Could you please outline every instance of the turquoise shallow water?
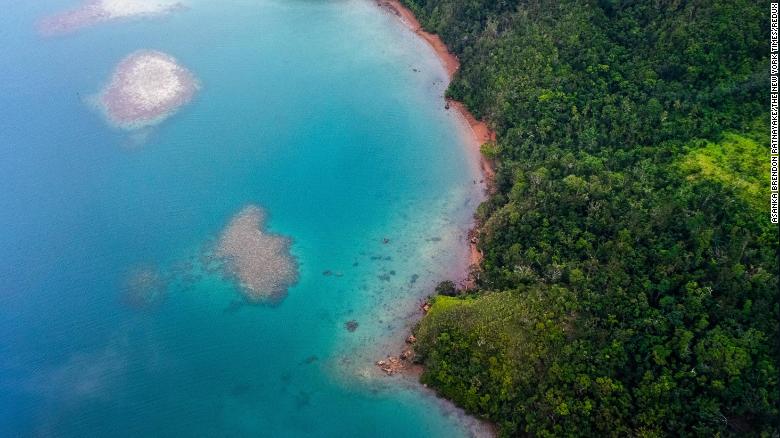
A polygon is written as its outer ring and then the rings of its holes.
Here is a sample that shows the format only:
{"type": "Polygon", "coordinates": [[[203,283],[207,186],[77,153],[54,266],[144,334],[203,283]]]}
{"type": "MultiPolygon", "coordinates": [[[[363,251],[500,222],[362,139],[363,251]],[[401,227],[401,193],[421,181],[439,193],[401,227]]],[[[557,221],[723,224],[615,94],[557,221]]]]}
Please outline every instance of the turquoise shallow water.
{"type": "Polygon", "coordinates": [[[190,0],[188,10],[162,19],[108,23],[62,37],[44,39],[35,34],[35,21],[75,3],[69,0],[19,2],[0,0],[0,259],[0,436],[462,436],[471,433],[469,420],[414,384],[378,374],[372,363],[389,352],[396,353],[420,300],[438,280],[454,276],[465,262],[465,235],[480,194],[474,157],[469,156],[462,123],[442,106],[446,75],[429,48],[371,1],[190,0]],[[201,269],[200,259],[234,215],[251,203],[268,211],[270,230],[293,238],[292,250],[300,265],[300,280],[279,306],[242,305],[236,284],[201,269]],[[120,59],[138,49],[161,50],[174,56],[198,77],[203,88],[192,103],[154,129],[131,134],[111,127],[87,102],[99,91],[120,59]],[[171,280],[157,305],[137,308],[122,300],[123,282],[139,267],[152,268],[171,280]],[[359,322],[356,332],[344,330],[348,320],[359,322]]]}

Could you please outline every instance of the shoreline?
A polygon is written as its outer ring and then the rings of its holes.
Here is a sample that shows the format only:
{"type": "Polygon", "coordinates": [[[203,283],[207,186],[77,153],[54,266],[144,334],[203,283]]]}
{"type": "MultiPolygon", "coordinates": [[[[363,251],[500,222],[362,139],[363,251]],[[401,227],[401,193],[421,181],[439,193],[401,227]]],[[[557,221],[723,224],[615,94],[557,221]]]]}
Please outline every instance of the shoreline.
{"type": "MultiPolygon", "coordinates": [[[[445,110],[454,110],[469,133],[463,132],[466,136],[469,158],[477,169],[481,179],[473,184],[483,184],[485,197],[493,192],[495,173],[494,163],[481,153],[481,147],[484,143],[496,140],[496,135],[486,122],[478,120],[461,102],[445,97],[445,110]]],[[[423,29],[413,12],[398,0],[374,0],[378,8],[395,16],[404,26],[426,42],[433,50],[436,56],[444,68],[448,78],[448,87],[461,65],[457,56],[453,54],[439,36],[423,29]]],[[[420,378],[425,366],[414,361],[414,344],[417,340],[410,332],[412,328],[408,326],[405,339],[399,341],[395,350],[397,354],[386,354],[380,359],[374,362],[374,370],[384,375],[398,377],[403,381],[420,385],[420,378]]],[[[468,253],[463,255],[467,262],[464,273],[460,265],[455,269],[456,282],[460,287],[468,289],[475,287],[476,280],[474,273],[481,263],[483,255],[477,246],[479,237],[479,225],[473,217],[467,233],[468,253]]],[[[447,408],[471,420],[463,424],[473,436],[485,436],[494,437],[498,434],[494,424],[468,414],[461,408],[446,400],[447,408]]],[[[427,299],[423,299],[416,310],[407,317],[418,321],[429,311],[430,305],[427,299]]],[[[424,390],[434,395],[438,399],[444,401],[434,390],[425,385],[421,385],[424,390]]]]}
{"type": "MultiPolygon", "coordinates": [[[[492,192],[495,173],[494,163],[483,155],[480,150],[481,146],[487,142],[496,140],[496,135],[486,122],[478,120],[466,107],[464,103],[445,97],[446,103],[445,108],[455,110],[469,128],[470,137],[468,142],[472,150],[470,152],[478,155],[478,165],[482,179],[480,183],[485,183],[485,190],[487,194],[492,192]]],[[[426,42],[433,50],[444,67],[450,82],[460,67],[460,61],[449,49],[439,36],[423,29],[413,12],[398,0],[376,0],[377,6],[394,15],[409,29],[426,42]]],[[[468,232],[469,252],[469,265],[458,281],[463,287],[470,288],[475,286],[471,273],[473,267],[480,264],[483,256],[477,247],[478,237],[478,224],[474,223],[468,232]]]]}
{"type": "MultiPolygon", "coordinates": [[[[476,162],[481,178],[479,182],[484,184],[486,196],[493,192],[495,173],[494,163],[482,154],[480,149],[484,143],[496,140],[496,135],[486,122],[478,120],[462,102],[444,97],[446,110],[454,109],[468,129],[470,134],[467,139],[470,154],[475,154],[476,162]]],[[[413,12],[398,0],[374,0],[378,7],[394,15],[410,30],[425,41],[433,50],[447,73],[449,84],[460,67],[460,61],[449,49],[439,36],[423,29],[413,12]]],[[[423,365],[412,361],[415,338],[410,332],[399,348],[400,354],[394,356],[389,354],[375,363],[376,367],[389,377],[395,375],[418,382],[424,369],[423,365]]],[[[474,221],[468,230],[467,239],[469,247],[467,272],[461,272],[458,281],[461,287],[472,288],[476,285],[473,270],[481,263],[483,255],[477,246],[479,235],[479,224],[474,221]]],[[[473,435],[497,436],[495,425],[478,418],[469,416],[476,422],[469,427],[473,435]]],[[[426,299],[419,306],[416,313],[418,320],[426,314],[431,307],[426,299]]],[[[460,407],[450,404],[458,412],[463,412],[460,407]]],[[[428,391],[434,391],[424,384],[423,387],[428,391]]]]}

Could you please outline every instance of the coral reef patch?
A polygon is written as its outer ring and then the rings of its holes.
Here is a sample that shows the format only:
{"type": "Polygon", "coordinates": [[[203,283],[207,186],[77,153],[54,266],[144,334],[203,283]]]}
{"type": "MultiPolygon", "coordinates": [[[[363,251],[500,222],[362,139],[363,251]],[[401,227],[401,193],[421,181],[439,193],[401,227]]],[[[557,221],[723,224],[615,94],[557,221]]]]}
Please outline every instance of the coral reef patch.
{"type": "Polygon", "coordinates": [[[108,85],[99,95],[98,104],[111,122],[117,126],[126,129],[136,129],[156,124],[165,119],[191,100],[199,88],[199,84],[192,73],[182,66],[171,56],[161,52],[150,50],[141,50],[133,53],[122,60],[115,70],[108,85]]]}
{"type": "Polygon", "coordinates": [[[251,205],[241,210],[230,222],[222,233],[217,243],[216,257],[223,261],[225,271],[239,282],[246,299],[252,302],[277,303],[284,299],[289,288],[298,281],[298,262],[290,253],[291,239],[267,232],[264,228],[266,216],[264,211],[259,207],[251,205]]]}
{"type": "Polygon", "coordinates": [[[184,5],[180,2],[173,0],[86,0],[80,6],[43,18],[38,24],[39,32],[46,36],[62,35],[103,22],[115,20],[159,16],[165,15],[177,10],[184,9],[184,5]]]}

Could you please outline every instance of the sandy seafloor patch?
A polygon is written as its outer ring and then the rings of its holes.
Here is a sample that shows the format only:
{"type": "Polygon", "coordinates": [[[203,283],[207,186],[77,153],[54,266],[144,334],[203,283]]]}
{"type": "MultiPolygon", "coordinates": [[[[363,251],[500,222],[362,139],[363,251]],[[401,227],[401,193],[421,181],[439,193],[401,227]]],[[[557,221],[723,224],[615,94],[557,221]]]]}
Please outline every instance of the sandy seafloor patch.
{"type": "Polygon", "coordinates": [[[158,124],[174,113],[193,98],[199,87],[198,81],[191,72],[170,55],[155,50],[139,50],[123,58],[116,67],[107,86],[98,96],[97,103],[110,122],[118,127],[126,129],[137,129],[158,124]]]}
{"type": "Polygon", "coordinates": [[[411,382],[379,374],[372,363],[401,342],[419,303],[437,281],[462,271],[467,227],[480,196],[478,160],[472,160],[458,115],[444,109],[445,71],[427,46],[371,1],[191,0],[188,11],[163,20],[115,20],[63,38],[41,39],[33,27],[39,18],[76,4],[63,0],[18,3],[0,18],[0,44],[8,61],[0,65],[0,108],[14,108],[0,116],[0,172],[15,188],[0,193],[0,353],[0,435],[117,436],[358,436],[457,437],[471,434],[463,415],[411,382]],[[144,47],[173,55],[205,85],[181,113],[152,130],[142,148],[123,148],[128,134],[107,125],[84,105],[84,96],[102,88],[119,60],[144,47]],[[212,267],[209,257],[230,221],[248,205],[259,205],[269,213],[263,231],[293,239],[289,252],[298,262],[298,281],[275,307],[246,301],[237,282],[212,267]],[[352,332],[344,325],[353,319],[358,325],[352,332]]]}
{"type": "Polygon", "coordinates": [[[126,19],[135,19],[147,17],[160,17],[185,7],[183,3],[175,0],[83,0],[79,4],[59,12],[48,15],[39,21],[38,28],[43,35],[49,36],[66,34],[101,23],[126,19]]]}

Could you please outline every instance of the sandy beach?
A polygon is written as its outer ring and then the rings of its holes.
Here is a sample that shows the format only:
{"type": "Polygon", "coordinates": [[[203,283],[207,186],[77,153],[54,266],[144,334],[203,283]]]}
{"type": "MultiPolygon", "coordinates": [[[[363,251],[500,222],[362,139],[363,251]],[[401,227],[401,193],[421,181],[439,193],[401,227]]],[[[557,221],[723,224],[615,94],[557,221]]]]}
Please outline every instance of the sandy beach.
{"type": "MultiPolygon", "coordinates": [[[[451,52],[439,36],[425,31],[413,13],[397,0],[378,0],[377,4],[395,15],[411,30],[418,35],[432,47],[446,70],[450,81],[460,67],[459,59],[451,52]]],[[[472,142],[477,149],[486,142],[495,140],[495,134],[485,122],[476,119],[460,101],[449,100],[449,105],[461,114],[472,130],[472,142]]],[[[492,164],[483,158],[482,170],[486,178],[492,178],[494,171],[492,164]]]]}

